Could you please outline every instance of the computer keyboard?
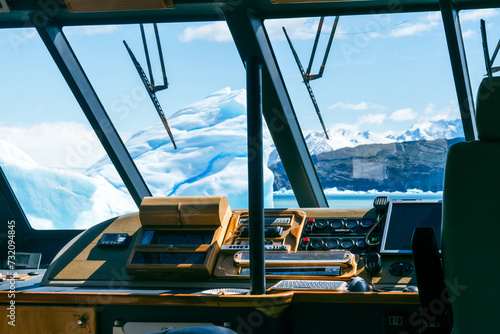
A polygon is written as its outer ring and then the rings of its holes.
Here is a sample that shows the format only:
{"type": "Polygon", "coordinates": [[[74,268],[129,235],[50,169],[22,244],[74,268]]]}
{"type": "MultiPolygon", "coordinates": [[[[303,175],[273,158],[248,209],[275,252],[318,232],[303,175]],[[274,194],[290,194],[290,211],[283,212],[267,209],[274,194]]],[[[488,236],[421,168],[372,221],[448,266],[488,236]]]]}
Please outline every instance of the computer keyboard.
{"type": "Polygon", "coordinates": [[[347,283],[343,281],[337,281],[315,280],[282,280],[273,286],[272,289],[281,290],[343,290],[347,285],[347,283]]]}

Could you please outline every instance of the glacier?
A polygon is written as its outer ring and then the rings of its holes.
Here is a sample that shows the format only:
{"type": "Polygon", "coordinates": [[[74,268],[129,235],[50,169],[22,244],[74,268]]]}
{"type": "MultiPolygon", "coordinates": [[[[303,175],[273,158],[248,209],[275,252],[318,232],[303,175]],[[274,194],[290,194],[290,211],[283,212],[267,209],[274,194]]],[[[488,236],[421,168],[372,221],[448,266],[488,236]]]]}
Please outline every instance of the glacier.
{"type": "MultiPolygon", "coordinates": [[[[175,150],[162,124],[150,127],[136,133],[126,142],[126,146],[154,196],[226,196],[232,208],[248,208],[246,106],[246,90],[231,91],[228,87],[208,96],[203,100],[181,109],[170,117],[168,121],[178,148],[175,150]]],[[[266,134],[264,140],[264,179],[265,207],[273,207],[273,173],[266,167],[271,145],[270,135],[266,134]]],[[[117,185],[120,181],[116,175],[108,173],[113,166],[107,157],[89,168],[86,174],[92,177],[101,175],[111,183],[117,185]]]]}
{"type": "Polygon", "coordinates": [[[86,228],[106,219],[114,216],[118,213],[130,211],[136,206],[128,194],[113,186],[102,177],[89,177],[78,172],[40,166],[22,151],[11,143],[1,140],[0,145],[0,164],[32,227],[38,229],[65,229],[86,228]]]}
{"type": "MultiPolygon", "coordinates": [[[[169,118],[169,123],[178,147],[175,151],[162,124],[143,129],[130,137],[125,144],[143,177],[154,196],[226,196],[232,208],[248,208],[247,162],[246,97],[245,90],[232,91],[226,88],[207,96],[204,100],[181,109],[169,118]]],[[[138,210],[108,157],[102,158],[83,173],[76,171],[41,166],[10,142],[0,141],[0,164],[17,196],[32,226],[38,229],[86,228],[106,219],[129,212],[138,210]]],[[[270,135],[266,133],[264,139],[264,177],[265,207],[273,207],[273,173],[266,167],[271,147],[270,135]]]]}

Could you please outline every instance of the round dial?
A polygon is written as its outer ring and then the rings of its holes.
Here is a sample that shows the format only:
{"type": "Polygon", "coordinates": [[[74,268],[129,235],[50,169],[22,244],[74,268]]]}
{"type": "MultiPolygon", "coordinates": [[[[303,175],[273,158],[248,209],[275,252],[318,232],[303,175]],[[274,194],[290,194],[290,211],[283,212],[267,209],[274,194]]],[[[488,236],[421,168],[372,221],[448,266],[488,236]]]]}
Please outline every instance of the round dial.
{"type": "Polygon", "coordinates": [[[326,248],[331,249],[336,248],[338,244],[339,243],[335,240],[328,240],[325,244],[326,248]]]}
{"type": "Polygon", "coordinates": [[[346,239],[342,241],[340,245],[341,245],[341,247],[346,249],[350,248],[354,246],[354,244],[353,240],[349,239],[346,239]]]}
{"type": "Polygon", "coordinates": [[[314,226],[318,229],[322,229],[326,228],[328,224],[327,220],[321,219],[317,219],[314,224],[314,226]]]}
{"type": "Polygon", "coordinates": [[[310,246],[314,249],[320,249],[322,248],[324,243],[323,240],[319,239],[313,239],[311,242],[310,246]]]}
{"type": "Polygon", "coordinates": [[[373,220],[369,219],[363,219],[360,224],[362,226],[360,227],[366,228],[370,228],[374,224],[373,220]]]}
{"type": "Polygon", "coordinates": [[[356,228],[358,225],[358,221],[354,219],[351,219],[346,222],[346,226],[347,228],[352,229],[356,228]]]}
{"type": "Polygon", "coordinates": [[[362,249],[366,247],[366,244],[364,239],[359,239],[358,241],[357,239],[356,246],[361,249],[362,249]]]}
{"type": "Polygon", "coordinates": [[[342,228],[343,224],[342,220],[338,219],[336,219],[330,222],[330,224],[331,228],[334,229],[338,229],[342,228]]]}

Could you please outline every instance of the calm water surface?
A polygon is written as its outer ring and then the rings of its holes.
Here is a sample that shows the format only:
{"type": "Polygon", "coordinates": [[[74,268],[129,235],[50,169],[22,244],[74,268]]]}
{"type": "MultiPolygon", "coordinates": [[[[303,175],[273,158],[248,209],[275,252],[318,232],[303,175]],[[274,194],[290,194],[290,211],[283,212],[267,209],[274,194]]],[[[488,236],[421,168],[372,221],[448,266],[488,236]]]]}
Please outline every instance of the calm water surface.
{"type": "MultiPolygon", "coordinates": [[[[417,192],[413,193],[366,193],[330,194],[326,195],[330,207],[371,207],[375,198],[378,196],[387,196],[391,199],[411,199],[434,200],[442,200],[442,192],[434,193],[420,193],[417,192]]],[[[295,199],[294,195],[290,194],[275,193],[273,196],[275,208],[294,208],[298,207],[297,201],[295,199]]]]}

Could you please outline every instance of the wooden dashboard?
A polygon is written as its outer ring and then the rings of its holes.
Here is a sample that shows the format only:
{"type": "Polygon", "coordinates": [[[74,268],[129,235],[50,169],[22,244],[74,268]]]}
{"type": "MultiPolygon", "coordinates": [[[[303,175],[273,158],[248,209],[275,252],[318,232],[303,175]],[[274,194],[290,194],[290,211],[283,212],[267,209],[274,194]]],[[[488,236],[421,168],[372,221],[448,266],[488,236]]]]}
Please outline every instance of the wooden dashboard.
{"type": "MultiPolygon", "coordinates": [[[[94,226],[67,245],[51,265],[42,281],[43,286],[104,286],[111,281],[120,281],[120,285],[133,287],[202,286],[241,285],[249,279],[247,266],[244,261],[238,262],[248,251],[248,211],[230,209],[224,198],[212,198],[209,203],[205,197],[203,204],[198,198],[171,198],[143,204],[140,213],[127,215],[94,226]],[[192,207],[188,217],[194,212],[202,216],[199,210],[205,210],[204,218],[197,221],[191,219],[190,223],[182,222],[183,216],[176,211],[179,206],[188,211],[188,201],[192,207]],[[130,239],[126,245],[101,245],[105,236],[128,235],[130,239]],[[142,253],[138,261],[137,253],[142,253]],[[205,213],[212,210],[212,215],[205,213]]],[[[348,280],[354,276],[359,276],[385,289],[415,283],[413,270],[404,275],[395,275],[388,268],[396,263],[412,263],[411,256],[396,256],[382,257],[382,270],[372,277],[365,272],[364,262],[366,254],[378,250],[365,244],[364,239],[376,218],[374,209],[303,209],[269,210],[265,212],[266,254],[283,254],[276,264],[265,265],[270,268],[267,277],[270,286],[280,279],[305,279],[348,280]],[[329,256],[340,253],[347,253],[351,255],[349,260],[343,263],[310,263],[301,259],[312,253],[329,256]],[[321,272],[326,268],[330,268],[340,266],[338,272],[321,272]],[[341,228],[334,229],[329,225],[344,223],[341,228]]],[[[379,228],[372,233],[373,238],[381,238],[381,232],[379,228]]]]}
{"type": "MultiPolygon", "coordinates": [[[[65,332],[64,326],[74,326],[74,333],[134,333],[132,324],[199,323],[212,323],[232,328],[239,333],[298,333],[328,330],[331,324],[331,314],[343,314],[343,321],[335,327],[357,333],[399,333],[410,326],[410,318],[418,313],[418,293],[402,291],[415,283],[414,270],[394,270],[394,266],[412,265],[411,256],[382,256],[381,270],[372,276],[366,272],[365,261],[367,255],[379,249],[365,243],[367,234],[373,241],[382,238],[382,229],[375,224],[379,218],[374,209],[290,209],[265,211],[266,282],[268,289],[266,295],[248,295],[249,277],[247,256],[249,244],[248,235],[248,210],[231,210],[224,197],[202,198],[190,197],[146,200],[138,213],[126,215],[99,224],[87,230],[64,247],[42,277],[29,279],[23,288],[15,292],[16,314],[23,324],[16,329],[19,333],[34,332],[42,326],[45,332],[65,332]],[[348,281],[355,276],[363,278],[375,289],[369,292],[299,290],[279,291],[272,288],[278,281],[287,279],[348,281]],[[48,313],[64,310],[59,318],[40,322],[48,313]],[[366,322],[358,322],[355,314],[365,314],[366,322]],[[401,327],[391,327],[396,318],[401,320],[401,327]],[[309,262],[311,256],[322,260],[309,262]]],[[[7,283],[0,292],[1,317],[9,316],[9,289],[7,283]]],[[[8,332],[13,328],[4,325],[1,332],[8,332]]]]}

